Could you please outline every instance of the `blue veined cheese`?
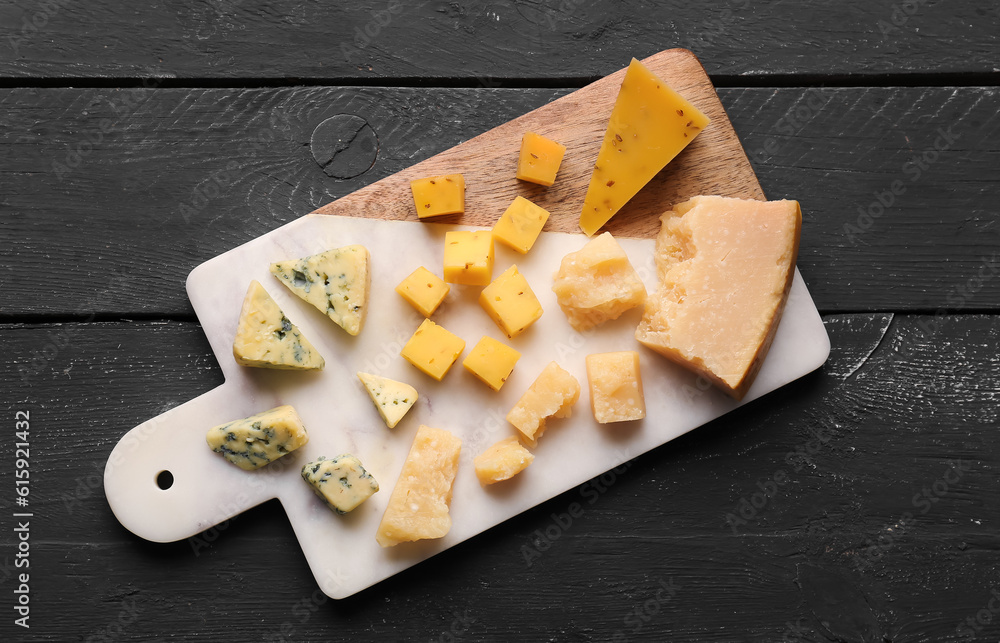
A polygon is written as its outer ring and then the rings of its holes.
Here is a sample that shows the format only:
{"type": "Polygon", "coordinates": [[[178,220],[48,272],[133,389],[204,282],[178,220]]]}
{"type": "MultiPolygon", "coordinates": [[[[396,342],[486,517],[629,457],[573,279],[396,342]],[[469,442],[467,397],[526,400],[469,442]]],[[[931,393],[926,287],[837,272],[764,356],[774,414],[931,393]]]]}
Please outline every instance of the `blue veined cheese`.
{"type": "Polygon", "coordinates": [[[357,375],[365,387],[369,395],[388,428],[394,428],[417,400],[418,394],[415,388],[407,384],[386,378],[358,371],[357,375]]]}
{"type": "Polygon", "coordinates": [[[255,280],[250,285],[244,300],[233,345],[233,354],[236,362],[244,366],[290,370],[318,370],[324,367],[325,361],[314,347],[288,319],[260,283],[255,280]]]}
{"type": "Polygon", "coordinates": [[[327,504],[339,514],[344,514],[350,512],[379,490],[379,485],[372,475],[367,472],[358,458],[350,454],[343,454],[329,460],[321,457],[316,461],[307,464],[302,468],[301,475],[327,504]]]}
{"type": "Polygon", "coordinates": [[[209,430],[206,439],[213,451],[220,453],[229,461],[245,470],[256,470],[308,443],[308,435],[298,415],[291,405],[283,405],[243,419],[233,421],[216,426],[209,430]]]}
{"type": "Polygon", "coordinates": [[[270,271],[295,294],[317,308],[351,335],[357,335],[362,329],[366,315],[370,282],[370,256],[367,249],[360,245],[351,245],[298,259],[270,264],[270,271]]]}

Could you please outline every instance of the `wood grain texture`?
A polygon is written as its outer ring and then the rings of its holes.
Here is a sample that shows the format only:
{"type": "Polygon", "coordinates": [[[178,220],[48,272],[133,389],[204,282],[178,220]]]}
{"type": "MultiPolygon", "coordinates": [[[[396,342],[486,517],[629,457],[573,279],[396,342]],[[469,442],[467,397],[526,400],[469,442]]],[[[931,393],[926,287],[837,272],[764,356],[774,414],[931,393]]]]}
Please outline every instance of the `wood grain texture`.
{"type": "MultiPolygon", "coordinates": [[[[192,315],[182,284],[194,266],[317,208],[565,95],[568,90],[287,88],[195,90],[38,89],[0,90],[0,176],[5,188],[0,203],[0,233],[12,243],[0,244],[2,315],[192,315]],[[378,135],[378,156],[370,170],[350,180],[334,180],[313,158],[310,143],[314,129],[328,118],[342,113],[363,115],[378,135]],[[46,274],[54,264],[63,268],[59,281],[24,276],[46,274]]],[[[798,264],[821,311],[999,310],[1000,280],[995,275],[972,284],[1000,244],[1000,215],[992,189],[1000,146],[1000,90],[993,88],[863,88],[843,89],[720,89],[720,97],[769,197],[800,199],[805,220],[798,264]],[[896,182],[906,189],[880,215],[877,198],[896,182]],[[943,151],[934,150],[943,128],[959,137],[943,151]],[[922,170],[912,159],[936,155],[922,170]],[[865,220],[858,208],[881,216],[865,220]]]]}
{"type": "Polygon", "coordinates": [[[619,69],[632,57],[644,57],[669,47],[689,47],[707,62],[712,76],[738,83],[750,78],[834,76],[846,80],[884,77],[891,74],[997,74],[1000,21],[995,4],[979,2],[935,2],[919,0],[905,6],[895,0],[847,0],[835,3],[818,0],[761,3],[744,0],[711,0],[699,3],[581,0],[507,0],[487,3],[409,2],[362,0],[346,4],[289,0],[179,0],[168,3],[137,3],[124,10],[115,0],[93,0],[88,2],[12,0],[0,8],[0,77],[27,78],[303,79],[346,80],[381,83],[403,80],[424,84],[458,81],[480,82],[596,79],[619,69]]]}
{"type": "MultiPolygon", "coordinates": [[[[517,196],[522,196],[551,212],[545,230],[578,233],[580,215],[590,179],[626,69],[622,69],[598,81],[322,207],[315,213],[394,220],[419,220],[410,194],[410,181],[443,174],[461,173],[466,183],[465,214],[434,217],[435,222],[491,226],[517,196]],[[532,131],[565,145],[567,149],[554,184],[548,188],[515,179],[515,170],[523,133],[532,131]]],[[[704,194],[763,200],[763,192],[714,89],[698,60],[687,50],[675,49],[662,52],[641,61],[655,74],[712,120],[672,162],[616,213],[602,229],[622,237],[654,238],[660,229],[659,215],[674,204],[704,194]]]]}
{"type": "MultiPolygon", "coordinates": [[[[630,640],[767,641],[954,641],[964,620],[986,606],[997,583],[1000,449],[994,439],[1000,390],[1000,316],[827,315],[833,353],[822,370],[652,452],[343,602],[324,601],[317,593],[279,506],[271,502],[190,541],[160,546],[137,539],[116,523],[103,496],[99,475],[109,451],[127,428],[221,383],[218,369],[197,324],[177,322],[0,325],[0,339],[10,355],[0,366],[8,409],[32,412],[32,579],[39,605],[59,605],[59,616],[40,610],[30,632],[34,640],[81,640],[113,629],[120,640],[210,639],[220,641],[332,640],[438,640],[454,626],[459,640],[509,641],[529,633],[536,639],[608,641],[619,631],[630,640]],[[743,524],[727,524],[727,514],[740,515],[743,500],[755,508],[743,524]],[[37,353],[46,359],[37,372],[22,377],[37,353]],[[765,501],[758,493],[777,477],[782,481],[765,501]],[[124,609],[135,612],[120,632],[114,628],[124,609]],[[947,473],[960,460],[959,474],[947,473]]],[[[1000,637],[1000,626],[990,623],[977,641],[1000,637]]],[[[13,488],[12,470],[0,468],[0,487],[13,488]]],[[[0,441],[0,458],[13,459],[12,441],[0,441]]],[[[0,637],[11,641],[13,624],[2,620],[0,637]]],[[[0,577],[10,586],[3,564],[10,551],[0,552],[0,577]]]]}

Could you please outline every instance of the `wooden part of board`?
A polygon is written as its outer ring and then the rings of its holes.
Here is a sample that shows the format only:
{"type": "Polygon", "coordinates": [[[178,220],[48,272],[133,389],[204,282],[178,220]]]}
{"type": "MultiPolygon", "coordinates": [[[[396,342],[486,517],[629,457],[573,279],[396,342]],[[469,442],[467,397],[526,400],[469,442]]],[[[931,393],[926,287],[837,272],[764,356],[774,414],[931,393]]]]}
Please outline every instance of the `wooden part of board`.
{"type": "MultiPolygon", "coordinates": [[[[409,185],[410,180],[436,175],[462,173],[466,183],[466,213],[443,216],[426,221],[492,226],[516,196],[522,196],[543,207],[551,214],[544,230],[570,232],[579,231],[578,221],[590,176],[625,72],[625,68],[596,82],[320,208],[315,213],[397,220],[417,220],[409,185]],[[529,130],[562,143],[568,148],[554,185],[548,188],[515,179],[515,171],[522,135],[529,130]]],[[[702,65],[691,51],[671,48],[641,61],[663,80],[711,118],[711,122],[697,138],[626,205],[604,228],[617,236],[652,238],[660,230],[658,215],[680,201],[701,194],[763,199],[763,191],[715,90],[702,65]]]]}

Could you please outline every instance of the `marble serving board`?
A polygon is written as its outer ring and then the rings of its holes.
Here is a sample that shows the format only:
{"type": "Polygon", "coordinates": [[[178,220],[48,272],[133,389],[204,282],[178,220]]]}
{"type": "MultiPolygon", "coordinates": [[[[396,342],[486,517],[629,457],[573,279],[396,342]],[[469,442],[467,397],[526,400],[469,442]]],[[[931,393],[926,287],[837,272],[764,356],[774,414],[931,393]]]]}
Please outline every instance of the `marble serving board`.
{"type": "MultiPolygon", "coordinates": [[[[306,216],[200,265],[190,274],[187,285],[190,298],[225,376],[224,385],[131,430],[112,451],[105,474],[106,495],[116,516],[133,534],[164,543],[189,537],[274,497],[280,499],[320,589],[333,599],[347,597],[741,406],[715,389],[703,389],[693,375],[639,345],[632,334],[641,314],[636,309],[596,330],[580,334],[569,326],[550,288],[562,256],[586,244],[582,234],[545,232],[526,257],[497,245],[495,276],[515,262],[533,287],[545,314],[525,334],[508,341],[477,303],[479,288],[456,285],[433,319],[466,340],[466,352],[439,384],[400,358],[399,350],[423,319],[393,289],[420,264],[440,273],[444,231],[468,226],[316,215],[306,216]],[[445,429],[462,438],[461,458],[451,503],[452,529],[445,538],[382,549],[375,541],[376,530],[417,428],[423,424],[445,429]],[[288,291],[267,271],[270,263],[349,244],[362,244],[371,250],[372,278],[370,314],[360,336],[351,337],[317,310],[288,291]],[[570,419],[552,420],[534,451],[536,461],[514,480],[483,488],[475,477],[472,459],[492,443],[515,433],[504,416],[543,368],[553,359],[578,378],[583,391],[570,419]],[[256,278],[327,360],[321,372],[291,372],[239,367],[230,350],[244,293],[256,278]],[[210,450],[204,439],[209,427],[284,404],[296,407],[310,435],[306,446],[256,472],[244,472],[210,450]],[[584,359],[591,352],[639,350],[648,416],[640,421],[599,426],[591,414],[584,359]],[[321,456],[332,457],[342,453],[355,453],[378,481],[382,489],[348,516],[332,513],[299,476],[302,465],[321,456]],[[512,375],[499,393],[491,390],[461,367],[461,359],[484,334],[508,342],[523,354],[512,375]],[[393,430],[387,429],[357,378],[360,370],[411,383],[419,392],[419,401],[393,430]],[[173,485],[162,490],[156,480],[163,470],[172,473],[173,485]]],[[[830,351],[827,332],[798,271],[773,346],[743,405],[820,367],[830,351]]],[[[621,238],[620,242],[649,289],[655,289],[654,240],[621,238]]]]}

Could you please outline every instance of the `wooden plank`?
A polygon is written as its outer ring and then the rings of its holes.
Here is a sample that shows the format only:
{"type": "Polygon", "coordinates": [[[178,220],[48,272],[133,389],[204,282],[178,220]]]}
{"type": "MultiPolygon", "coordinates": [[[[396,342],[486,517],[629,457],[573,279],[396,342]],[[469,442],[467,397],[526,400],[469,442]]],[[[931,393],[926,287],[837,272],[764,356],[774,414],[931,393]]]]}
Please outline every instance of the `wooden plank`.
{"type": "Polygon", "coordinates": [[[630,1],[566,0],[523,3],[512,0],[467,5],[389,0],[360,0],[349,4],[262,0],[182,0],[168,4],[142,3],[125,10],[112,0],[86,2],[15,0],[0,7],[4,46],[0,48],[0,76],[27,79],[108,78],[349,80],[375,83],[464,81],[477,83],[596,79],[623,67],[632,56],[645,57],[672,45],[693,49],[707,64],[712,77],[738,82],[771,77],[834,77],[847,81],[904,74],[996,74],[998,41],[996,7],[979,3],[879,0],[853,0],[835,3],[812,0],[760,4],[742,0],[719,0],[688,4],[630,1]]]}
{"type": "MultiPolygon", "coordinates": [[[[412,199],[403,198],[409,193],[411,180],[458,172],[465,180],[465,214],[435,217],[436,222],[490,226],[518,195],[527,198],[552,213],[545,230],[578,233],[583,202],[626,69],[622,69],[596,82],[317,209],[315,213],[393,220],[419,220],[412,199]],[[515,179],[515,170],[523,133],[533,131],[567,146],[555,183],[548,188],[515,179]]],[[[688,50],[670,49],[643,60],[643,64],[705,114],[712,122],[671,162],[601,228],[623,237],[654,238],[660,229],[659,215],[666,209],[663,204],[680,203],[703,193],[747,199],[764,199],[763,193],[715,90],[697,59],[688,50]]]]}
{"type": "MultiPolygon", "coordinates": [[[[527,513],[342,603],[321,600],[279,507],[272,502],[194,540],[160,546],[138,540],[119,526],[108,509],[97,475],[116,440],[133,425],[219,383],[219,373],[196,324],[178,322],[0,325],[0,337],[10,356],[0,367],[9,388],[7,411],[31,411],[32,471],[32,582],[36,637],[64,640],[122,629],[121,638],[208,637],[218,641],[325,640],[374,639],[439,639],[454,626],[466,640],[511,640],[527,630],[560,639],[612,640],[617,631],[634,640],[795,640],[857,640],[932,641],[954,639],[963,623],[989,602],[998,560],[1000,520],[991,509],[1000,499],[1000,449],[993,438],[1000,380],[1000,315],[965,315],[944,317],[875,314],[827,316],[834,351],[822,370],[527,513]],[[49,344],[61,344],[40,371],[23,381],[19,367],[49,344]],[[43,617],[60,605],[61,618],[43,617]],[[555,595],[566,608],[550,608],[555,595]]],[[[12,471],[1,468],[0,487],[13,488],[12,471]]],[[[13,459],[13,441],[0,443],[0,457],[13,459]]],[[[9,571],[0,553],[0,575],[10,587],[9,571]]],[[[14,631],[9,620],[0,623],[6,641],[14,631]]]]}
{"type": "MultiPolygon", "coordinates": [[[[2,315],[191,315],[182,283],[192,267],[316,208],[564,95],[567,90],[286,88],[193,90],[36,89],[0,90],[0,172],[6,187],[0,210],[9,244],[0,244],[2,315]],[[358,175],[346,180],[328,177],[310,148],[315,128],[337,114],[361,114],[377,135],[378,146],[373,166],[362,144],[348,147],[338,172],[358,175]]],[[[1000,280],[989,272],[999,233],[992,167],[1000,146],[1000,90],[993,88],[722,89],[719,94],[769,197],[801,199],[805,219],[799,266],[821,311],[907,310],[997,310],[1000,306],[1000,280]],[[877,198],[896,183],[903,191],[880,213],[877,198]],[[939,132],[950,128],[957,138],[948,145],[939,132]]]]}

